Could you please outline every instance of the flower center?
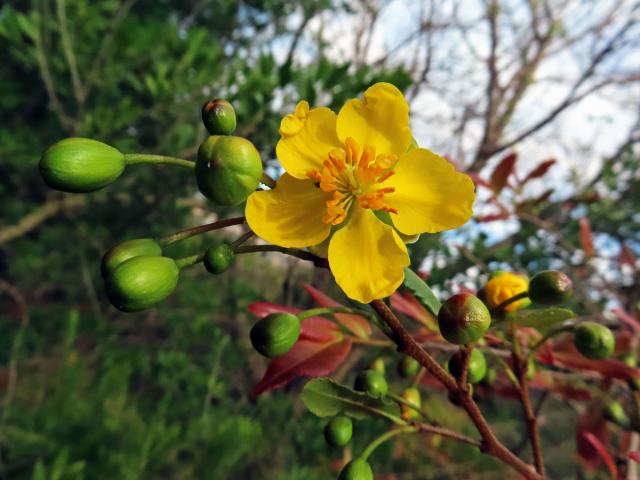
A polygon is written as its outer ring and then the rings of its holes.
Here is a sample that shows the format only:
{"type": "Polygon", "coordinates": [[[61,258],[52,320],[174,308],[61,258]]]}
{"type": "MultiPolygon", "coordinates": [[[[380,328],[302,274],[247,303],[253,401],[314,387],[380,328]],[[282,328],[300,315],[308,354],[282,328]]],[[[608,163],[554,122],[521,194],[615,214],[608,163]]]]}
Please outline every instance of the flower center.
{"type": "Polygon", "coordinates": [[[395,191],[395,187],[381,187],[380,185],[392,176],[395,172],[391,169],[397,160],[397,155],[376,154],[375,147],[366,144],[360,153],[358,143],[350,137],[346,140],[344,149],[336,149],[330,152],[321,170],[315,169],[309,172],[307,176],[317,182],[317,186],[326,192],[333,193],[332,199],[326,202],[327,210],[322,220],[327,224],[338,225],[344,221],[353,202],[357,201],[362,208],[385,211],[398,214],[397,210],[384,203],[384,195],[395,191]]]}

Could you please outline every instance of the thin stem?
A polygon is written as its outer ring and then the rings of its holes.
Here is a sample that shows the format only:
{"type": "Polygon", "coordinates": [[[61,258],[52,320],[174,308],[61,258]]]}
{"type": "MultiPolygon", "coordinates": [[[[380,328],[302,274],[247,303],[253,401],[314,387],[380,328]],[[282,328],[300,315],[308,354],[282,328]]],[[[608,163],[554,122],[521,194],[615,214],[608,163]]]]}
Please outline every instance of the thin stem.
{"type": "Polygon", "coordinates": [[[407,400],[401,396],[393,393],[388,393],[387,396],[402,405],[404,405],[414,410],[418,413],[426,420],[431,424],[439,426],[439,422],[436,421],[431,418],[428,413],[424,411],[421,407],[407,400]]]}
{"type": "Polygon", "coordinates": [[[344,337],[355,344],[370,346],[375,347],[392,348],[396,345],[391,341],[379,339],[365,338],[349,335],[344,337]]]}
{"type": "Polygon", "coordinates": [[[263,171],[261,179],[261,183],[262,183],[271,189],[275,188],[277,183],[276,182],[273,178],[264,172],[263,171]]]}
{"type": "Polygon", "coordinates": [[[415,427],[411,426],[405,426],[398,428],[392,429],[386,432],[375,439],[367,446],[360,456],[362,459],[366,460],[373,451],[379,446],[386,441],[397,435],[404,433],[413,433],[417,431],[415,427]]]}
{"type": "Polygon", "coordinates": [[[470,445],[482,450],[483,446],[482,442],[465,435],[456,432],[446,428],[434,425],[431,425],[419,422],[412,422],[410,424],[420,432],[429,433],[434,434],[453,439],[462,443],[470,445]]]}
{"type": "Polygon", "coordinates": [[[179,231],[169,235],[156,239],[161,246],[167,246],[177,241],[197,235],[229,226],[242,224],[246,222],[245,216],[234,218],[226,219],[211,223],[179,231]]]}
{"type": "Polygon", "coordinates": [[[231,248],[235,250],[238,247],[253,237],[256,234],[251,230],[249,230],[242,235],[230,244],[231,248]]]}
{"type": "Polygon", "coordinates": [[[346,307],[318,307],[301,312],[297,315],[300,320],[303,320],[311,317],[318,316],[332,315],[336,313],[345,313],[363,316],[362,313],[350,308],[346,307]]]}
{"type": "Polygon", "coordinates": [[[514,296],[509,298],[495,307],[489,310],[493,314],[494,314],[501,311],[502,310],[507,306],[515,302],[525,298],[528,298],[528,291],[526,291],[518,294],[514,296]]]}
{"type": "Polygon", "coordinates": [[[574,320],[570,320],[550,330],[537,342],[531,347],[527,355],[526,360],[527,361],[533,356],[538,349],[544,345],[544,343],[553,337],[565,332],[571,332],[575,327],[576,323],[574,320]]]}
{"type": "Polygon", "coordinates": [[[177,265],[180,269],[191,266],[203,261],[205,254],[201,253],[202,254],[198,254],[178,259],[175,261],[177,265]]]}
{"type": "Polygon", "coordinates": [[[259,252],[277,252],[296,257],[297,258],[308,261],[313,262],[316,267],[328,268],[328,261],[309,252],[303,250],[286,248],[275,245],[251,245],[249,246],[242,246],[236,249],[236,254],[252,253],[259,252]]]}
{"type": "Polygon", "coordinates": [[[146,163],[155,164],[166,164],[175,165],[191,169],[195,169],[195,162],[179,158],[161,155],[145,154],[136,154],[130,153],[124,155],[125,161],[127,165],[146,163]]]}

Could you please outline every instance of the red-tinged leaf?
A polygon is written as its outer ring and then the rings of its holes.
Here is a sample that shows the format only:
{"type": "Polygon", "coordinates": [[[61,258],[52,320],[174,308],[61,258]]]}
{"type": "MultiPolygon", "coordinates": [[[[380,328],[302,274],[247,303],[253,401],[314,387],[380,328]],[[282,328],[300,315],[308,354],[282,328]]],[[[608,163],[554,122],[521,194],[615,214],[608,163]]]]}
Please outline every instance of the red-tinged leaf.
{"type": "Polygon", "coordinates": [[[524,184],[530,180],[544,176],[549,170],[557,161],[554,159],[550,159],[542,162],[535,167],[532,171],[528,173],[521,183],[524,184]]]}
{"type": "Polygon", "coordinates": [[[633,451],[628,453],[628,458],[632,460],[637,463],[640,463],[640,451],[633,451]]]}
{"type": "Polygon", "coordinates": [[[587,257],[592,257],[595,255],[595,251],[593,241],[593,236],[591,226],[588,217],[582,217],[579,219],[580,239],[582,247],[584,252],[587,257]]]}
{"type": "Polygon", "coordinates": [[[300,339],[308,340],[322,343],[334,341],[341,338],[340,328],[333,322],[327,319],[320,317],[310,317],[310,318],[303,320],[301,324],[300,339]]]}
{"type": "Polygon", "coordinates": [[[497,193],[501,191],[507,184],[509,176],[513,173],[517,158],[517,154],[514,152],[507,155],[503,158],[500,161],[493,171],[490,178],[490,183],[493,190],[497,193]]]}
{"type": "Polygon", "coordinates": [[[329,375],[343,363],[351,348],[351,342],[347,340],[339,340],[328,342],[317,342],[309,340],[299,340],[286,355],[271,360],[263,377],[251,390],[251,396],[255,397],[267,391],[282,387],[297,377],[301,376],[314,378],[329,375]]]}
{"type": "Polygon", "coordinates": [[[248,309],[251,313],[260,318],[272,313],[280,313],[282,312],[287,313],[298,314],[301,310],[297,308],[272,303],[268,302],[254,302],[249,305],[248,309]]]}
{"type": "Polygon", "coordinates": [[[640,333],[640,321],[639,321],[620,307],[612,308],[612,312],[622,321],[628,325],[636,332],[640,333]]]}
{"type": "Polygon", "coordinates": [[[602,442],[597,436],[590,432],[586,431],[582,433],[583,438],[592,446],[594,450],[604,462],[608,469],[610,473],[612,480],[618,480],[618,474],[617,469],[613,459],[602,442]]]}
{"type": "Polygon", "coordinates": [[[430,330],[435,331],[439,331],[436,324],[436,320],[420,303],[411,293],[407,292],[403,294],[395,293],[391,296],[391,305],[393,309],[413,319],[430,330]]]}
{"type": "Polygon", "coordinates": [[[599,403],[595,402],[591,402],[577,418],[576,425],[576,442],[577,452],[580,458],[588,469],[594,470],[601,464],[601,458],[592,444],[584,435],[584,433],[589,433],[606,442],[608,441],[608,427],[603,415],[599,414],[601,407],[599,403]]]}
{"type": "Polygon", "coordinates": [[[633,251],[626,244],[622,244],[621,251],[619,256],[618,261],[620,265],[628,265],[634,268],[636,261],[636,257],[633,251]]]}
{"type": "MultiPolygon", "coordinates": [[[[362,338],[366,338],[370,337],[372,330],[371,326],[368,320],[359,315],[347,314],[334,314],[334,316],[338,322],[358,337],[362,338]]],[[[342,305],[311,285],[307,284],[303,284],[303,286],[318,305],[325,307],[338,307],[342,305]]]]}
{"type": "Polygon", "coordinates": [[[570,369],[596,372],[601,374],[606,378],[616,378],[624,380],[635,378],[640,378],[640,370],[634,368],[621,361],[612,359],[604,360],[593,360],[583,357],[578,353],[554,352],[553,357],[555,364],[570,369]]]}
{"type": "Polygon", "coordinates": [[[505,220],[509,218],[510,216],[509,212],[500,212],[502,213],[484,215],[475,217],[475,220],[480,223],[489,223],[494,221],[505,220]]]}

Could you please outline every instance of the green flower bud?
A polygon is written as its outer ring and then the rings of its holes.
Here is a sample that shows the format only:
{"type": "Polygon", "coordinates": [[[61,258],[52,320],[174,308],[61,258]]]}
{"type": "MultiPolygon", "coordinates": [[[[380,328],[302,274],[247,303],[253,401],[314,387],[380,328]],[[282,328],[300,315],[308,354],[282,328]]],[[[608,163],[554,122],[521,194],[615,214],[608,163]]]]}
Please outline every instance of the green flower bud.
{"type": "Polygon", "coordinates": [[[135,239],[122,242],[112,247],[103,255],[101,263],[101,273],[104,279],[118,266],[125,261],[131,258],[141,256],[162,256],[162,250],[160,246],[154,239],[148,238],[143,238],[139,239],[135,239]]]}
{"type": "Polygon", "coordinates": [[[349,443],[352,437],[353,429],[353,425],[351,419],[345,416],[340,415],[335,417],[329,421],[324,430],[324,436],[327,443],[332,446],[337,447],[343,447],[349,443]]]}
{"type": "Polygon", "coordinates": [[[535,361],[533,357],[528,358],[527,366],[526,377],[528,381],[532,380],[535,376],[536,372],[536,366],[535,361]]]}
{"type": "Polygon", "coordinates": [[[373,472],[367,461],[361,458],[356,458],[347,464],[340,473],[338,480],[374,480],[373,472]]]}
{"type": "Polygon", "coordinates": [[[263,356],[271,358],[281,356],[289,352],[299,338],[300,332],[300,321],[297,316],[287,313],[274,313],[266,316],[257,322],[250,332],[250,336],[253,347],[263,356]]]}
{"type": "Polygon", "coordinates": [[[106,292],[112,304],[121,311],[130,312],[143,310],[161,301],[171,294],[177,285],[180,271],[174,260],[168,257],[154,256],[136,256],[125,261],[116,267],[105,280],[106,292]]]}
{"type": "Polygon", "coordinates": [[[537,273],[531,280],[529,286],[529,298],[536,303],[546,305],[557,305],[566,302],[572,296],[573,290],[572,280],[564,273],[557,271],[548,270],[537,273]]]}
{"type": "MultiPolygon", "coordinates": [[[[409,387],[402,392],[401,397],[405,400],[418,408],[422,407],[421,406],[421,397],[420,392],[417,388],[413,387],[409,387]]],[[[416,409],[412,408],[405,404],[401,404],[401,415],[405,420],[409,420],[414,419],[420,416],[420,413],[416,409]]]]}
{"type": "Polygon", "coordinates": [[[610,329],[603,325],[590,321],[586,321],[577,326],[574,332],[574,345],[581,354],[590,359],[604,359],[609,357],[613,354],[615,347],[615,338],[610,329]]]}
{"type": "Polygon", "coordinates": [[[484,334],[491,324],[491,316],[486,306],[476,297],[468,293],[460,293],[449,298],[442,306],[438,315],[438,321],[441,334],[448,341],[455,344],[466,344],[477,340],[484,334]]]}
{"type": "Polygon", "coordinates": [[[364,370],[357,376],[354,388],[359,391],[364,391],[375,397],[385,396],[388,392],[388,385],[384,376],[376,371],[370,370],[364,370]]]}
{"type": "Polygon", "coordinates": [[[412,357],[408,356],[403,356],[399,362],[398,361],[397,370],[399,375],[404,378],[408,378],[413,376],[417,374],[421,366],[419,362],[412,357]]]}
{"type": "Polygon", "coordinates": [[[84,138],[67,138],[58,142],[47,149],[41,158],[39,164],[40,173],[46,184],[55,189],[67,192],[82,193],[97,190],[115,181],[122,173],[125,167],[124,155],[115,148],[96,140],[84,138]]]}
{"type": "Polygon", "coordinates": [[[603,414],[606,419],[624,428],[628,428],[630,426],[631,422],[624,409],[621,403],[615,400],[609,400],[605,405],[603,410],[603,414]]]}
{"type": "MultiPolygon", "coordinates": [[[[471,353],[468,366],[467,379],[468,383],[474,384],[480,382],[485,377],[487,370],[487,365],[485,357],[482,351],[475,348],[471,353]]],[[[448,370],[454,377],[459,378],[462,373],[463,359],[463,351],[458,351],[451,357],[448,363],[448,370]]]]}
{"type": "Polygon", "coordinates": [[[209,136],[201,145],[198,152],[195,173],[198,187],[202,194],[217,204],[229,206],[241,203],[258,187],[262,174],[262,163],[258,152],[250,141],[240,137],[232,136],[209,136]]]}
{"type": "Polygon", "coordinates": [[[233,106],[227,101],[223,99],[215,99],[205,103],[202,108],[202,119],[206,128],[211,135],[230,135],[235,131],[236,125],[236,115],[233,106]]]}
{"type": "Polygon", "coordinates": [[[205,253],[203,261],[204,265],[208,272],[215,274],[220,274],[226,271],[232,264],[235,258],[235,254],[233,248],[227,243],[222,243],[222,244],[209,248],[205,253]]]}
{"type": "Polygon", "coordinates": [[[386,368],[384,361],[382,358],[377,358],[370,364],[370,369],[375,371],[383,375],[385,374],[386,368]]]}

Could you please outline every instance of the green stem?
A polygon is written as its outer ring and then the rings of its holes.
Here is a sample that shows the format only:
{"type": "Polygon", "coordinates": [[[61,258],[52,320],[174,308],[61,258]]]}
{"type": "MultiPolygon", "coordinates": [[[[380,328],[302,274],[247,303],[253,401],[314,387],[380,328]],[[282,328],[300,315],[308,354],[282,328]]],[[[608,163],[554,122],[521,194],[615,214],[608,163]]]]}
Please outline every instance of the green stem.
{"type": "Polygon", "coordinates": [[[234,218],[226,219],[211,223],[179,231],[169,235],[156,239],[161,246],[167,246],[177,241],[197,235],[229,226],[242,224],[246,222],[245,216],[234,218]]]}
{"type": "Polygon", "coordinates": [[[346,307],[317,307],[319,308],[310,309],[302,312],[297,315],[300,320],[303,320],[315,316],[319,316],[332,315],[336,313],[345,313],[358,315],[362,316],[362,313],[350,308],[346,307]]]}
{"type": "Polygon", "coordinates": [[[175,262],[180,269],[194,265],[200,262],[204,259],[204,253],[194,255],[178,259],[177,258],[175,262]]]}
{"type": "Polygon", "coordinates": [[[246,232],[235,240],[230,245],[234,250],[248,240],[252,238],[255,234],[252,230],[248,230],[250,231],[246,232]]]}
{"type": "Polygon", "coordinates": [[[570,320],[551,329],[537,342],[531,347],[526,357],[525,362],[528,362],[538,349],[543,346],[546,341],[555,336],[562,333],[567,332],[573,331],[576,325],[575,320],[570,320]]]}
{"type": "Polygon", "coordinates": [[[328,267],[328,262],[324,259],[304,250],[287,248],[274,245],[252,245],[248,246],[244,246],[238,247],[235,251],[236,254],[240,254],[262,252],[277,252],[296,257],[304,260],[313,262],[317,266],[328,267]]]}
{"type": "Polygon", "coordinates": [[[262,183],[271,189],[274,189],[276,186],[276,182],[272,177],[267,174],[263,172],[262,175],[261,179],[261,183],[262,183]]]}
{"type": "Polygon", "coordinates": [[[362,459],[367,460],[371,453],[379,446],[386,441],[397,435],[404,433],[412,433],[416,432],[416,428],[412,426],[404,426],[406,427],[396,428],[388,431],[378,437],[371,442],[365,449],[360,456],[362,459]]]}
{"type": "Polygon", "coordinates": [[[161,155],[145,154],[125,154],[124,156],[126,164],[128,165],[144,163],[159,164],[167,164],[176,165],[192,169],[195,169],[195,162],[179,158],[161,155]]]}

